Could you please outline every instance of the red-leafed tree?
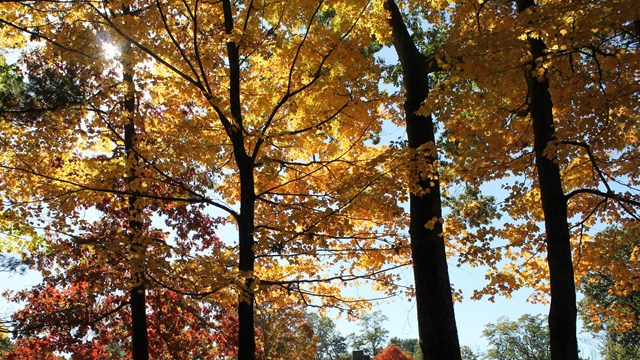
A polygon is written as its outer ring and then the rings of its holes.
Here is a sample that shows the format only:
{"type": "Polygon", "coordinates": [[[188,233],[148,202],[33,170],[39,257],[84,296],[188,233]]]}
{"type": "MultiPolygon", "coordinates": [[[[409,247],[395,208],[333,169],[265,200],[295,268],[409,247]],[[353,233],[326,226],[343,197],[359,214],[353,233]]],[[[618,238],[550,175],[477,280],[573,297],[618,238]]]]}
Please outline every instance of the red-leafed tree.
{"type": "Polygon", "coordinates": [[[381,351],[378,355],[374,356],[374,360],[413,360],[413,357],[409,355],[402,352],[400,348],[396,344],[390,343],[386,348],[381,351]]]}
{"type": "MultiPolygon", "coordinates": [[[[122,213],[113,210],[108,200],[97,208],[104,211],[104,217],[90,228],[89,233],[72,241],[63,236],[50,236],[47,242],[48,248],[33,259],[33,268],[45,273],[42,282],[32,288],[15,293],[10,299],[25,303],[24,308],[13,315],[13,327],[19,336],[8,356],[11,359],[55,359],[54,354],[71,354],[73,359],[130,358],[132,337],[130,299],[126,291],[129,281],[123,250],[117,251],[119,242],[117,222],[122,213]]],[[[201,280],[197,282],[183,274],[198,260],[190,253],[199,252],[215,254],[221,243],[213,233],[197,231],[198,236],[207,238],[196,240],[187,234],[197,230],[198,223],[209,228],[215,220],[200,213],[196,208],[184,206],[172,206],[160,210],[167,215],[167,222],[185,240],[175,239],[169,244],[164,233],[145,225],[145,232],[153,245],[148,247],[147,257],[155,266],[147,271],[146,315],[149,357],[156,359],[167,357],[212,359],[226,353],[227,336],[235,336],[226,331],[228,327],[225,315],[233,309],[223,300],[228,297],[213,289],[205,290],[207,282],[196,271],[193,275],[201,280]],[[187,216],[194,221],[172,223],[171,218],[187,216]],[[178,284],[168,288],[165,283],[178,284]]]]}

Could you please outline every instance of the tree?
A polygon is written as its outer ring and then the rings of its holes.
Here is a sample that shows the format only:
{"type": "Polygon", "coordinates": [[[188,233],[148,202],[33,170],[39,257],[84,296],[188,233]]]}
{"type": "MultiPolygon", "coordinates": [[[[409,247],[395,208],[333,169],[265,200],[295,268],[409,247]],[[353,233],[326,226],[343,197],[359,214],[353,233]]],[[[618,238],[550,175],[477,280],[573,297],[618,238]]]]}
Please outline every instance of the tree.
{"type": "Polygon", "coordinates": [[[350,358],[347,343],[347,339],[336,329],[335,324],[331,318],[319,315],[315,313],[307,313],[308,321],[311,325],[313,327],[314,335],[317,339],[317,345],[316,360],[337,360],[346,358],[350,358]]]}
{"type": "Polygon", "coordinates": [[[290,305],[285,308],[272,307],[268,301],[264,301],[257,306],[258,311],[256,315],[256,325],[262,347],[262,358],[267,359],[293,360],[297,359],[306,360],[312,360],[316,359],[318,338],[311,323],[307,321],[307,315],[301,305],[296,307],[290,305]]]}
{"type": "MultiPolygon", "coordinates": [[[[40,354],[62,352],[84,359],[127,358],[132,357],[130,328],[131,320],[127,307],[122,305],[113,312],[114,304],[120,300],[112,295],[103,302],[92,302],[91,296],[87,296],[86,289],[81,288],[74,292],[71,288],[65,292],[57,291],[51,287],[41,288],[37,295],[39,299],[28,298],[28,308],[15,314],[18,321],[25,322],[30,321],[26,325],[32,327],[28,331],[19,326],[21,332],[9,356],[15,358],[40,358],[40,354]],[[99,310],[101,306],[113,311],[102,319],[91,318],[93,312],[103,315],[99,310]],[[76,304],[69,304],[64,308],[54,302],[72,298],[76,304]],[[75,323],[67,319],[74,314],[78,316],[75,323]]],[[[146,298],[148,307],[153,310],[147,314],[149,354],[153,359],[162,357],[215,359],[225,350],[212,345],[222,343],[223,329],[224,324],[218,320],[221,310],[215,307],[193,301],[187,297],[165,290],[148,288],[146,298]]]]}
{"type": "Polygon", "coordinates": [[[549,333],[544,316],[533,316],[525,314],[516,321],[511,321],[505,318],[501,318],[495,323],[490,323],[486,325],[483,335],[489,341],[489,348],[487,352],[487,358],[499,360],[506,359],[539,360],[544,360],[551,359],[549,340],[549,333]]]}
{"type": "Polygon", "coordinates": [[[389,342],[397,346],[405,353],[410,354],[416,360],[422,360],[422,356],[419,341],[418,339],[401,339],[393,336],[389,342]]]}
{"type": "Polygon", "coordinates": [[[390,343],[387,347],[382,350],[378,355],[374,356],[373,360],[414,360],[411,356],[406,354],[406,353],[401,351],[401,350],[396,344],[390,343]]]}
{"type": "Polygon", "coordinates": [[[601,352],[605,359],[635,359],[640,358],[640,317],[637,306],[640,301],[640,293],[637,289],[637,274],[639,270],[637,264],[637,252],[640,245],[639,227],[637,223],[633,222],[625,224],[621,227],[612,227],[599,234],[600,239],[595,239],[585,245],[582,262],[589,264],[606,264],[601,266],[587,266],[587,272],[580,281],[580,290],[584,296],[580,303],[580,314],[586,327],[594,333],[602,333],[604,337],[603,348],[601,352]]]}
{"type": "Polygon", "coordinates": [[[409,33],[399,9],[393,0],[384,1],[384,6],[390,16],[388,22],[392,32],[392,41],[401,65],[404,93],[404,113],[410,158],[409,175],[410,180],[409,191],[411,252],[413,263],[420,344],[423,356],[428,359],[460,359],[460,353],[444,240],[442,210],[440,190],[440,179],[437,160],[438,155],[433,118],[430,112],[419,113],[422,103],[429,94],[429,75],[435,71],[432,63],[419,51],[409,33]]]}
{"type": "MultiPolygon", "coordinates": [[[[0,214],[4,215],[0,221],[0,230],[3,234],[0,238],[0,271],[24,271],[26,267],[21,251],[28,247],[30,242],[36,242],[38,237],[34,232],[33,227],[29,225],[28,221],[20,221],[10,216],[11,211],[0,204],[0,214]]],[[[10,122],[13,118],[12,113],[20,103],[25,86],[24,78],[20,69],[16,64],[7,64],[5,57],[0,55],[0,123],[10,122]]]]}
{"type": "Polygon", "coordinates": [[[575,294],[573,258],[579,258],[580,251],[574,252],[597,221],[637,219],[638,193],[635,187],[636,169],[615,165],[636,157],[638,153],[637,141],[620,132],[621,128],[635,128],[633,116],[616,116],[638,107],[636,83],[632,80],[638,62],[628,63],[608,54],[634,52],[633,17],[627,17],[618,3],[598,2],[597,8],[590,8],[592,2],[573,3],[567,8],[565,2],[546,2],[538,7],[533,1],[510,3],[461,3],[443,8],[454,21],[450,29],[450,40],[438,55],[452,72],[425,103],[425,111],[435,111],[445,124],[451,144],[446,146],[452,167],[447,177],[478,190],[482,184],[498,179],[507,183],[503,187],[509,192],[496,214],[509,216],[504,227],[486,220],[479,223],[461,218],[458,214],[485,211],[482,197],[463,205],[464,211],[453,212],[447,228],[460,237],[460,258],[473,264],[489,265],[490,284],[478,294],[493,296],[526,286],[550,293],[551,303],[549,318],[553,359],[578,359],[575,319],[575,294]],[[568,18],[584,20],[590,26],[574,28],[568,18]],[[601,22],[598,13],[610,12],[613,17],[601,22]],[[509,260],[499,269],[494,269],[505,259],[509,260]],[[538,202],[540,207],[531,207],[532,200],[538,202]],[[603,62],[609,70],[601,71],[603,62]]]}
{"type": "MultiPolygon", "coordinates": [[[[199,247],[204,250],[214,243],[212,232],[216,223],[196,210],[186,211],[184,206],[172,204],[165,208],[162,203],[139,195],[152,189],[157,201],[167,189],[167,185],[147,179],[149,167],[139,156],[148,144],[142,137],[144,127],[134,77],[134,56],[130,47],[124,54],[122,84],[112,76],[117,67],[100,63],[102,74],[93,73],[94,67],[79,73],[79,65],[52,60],[46,63],[34,58],[25,60],[30,80],[10,119],[19,128],[35,128],[27,133],[4,139],[5,152],[15,154],[5,162],[4,170],[16,170],[40,185],[39,192],[34,191],[29,194],[36,207],[13,205],[12,213],[35,210],[41,213],[45,202],[47,210],[45,217],[52,220],[43,229],[47,241],[25,253],[34,269],[40,270],[44,277],[43,284],[13,295],[11,300],[27,302],[24,310],[14,314],[13,331],[23,337],[13,352],[18,354],[28,354],[30,349],[36,351],[46,342],[49,349],[63,350],[87,358],[103,358],[111,344],[132,346],[132,358],[143,359],[166,350],[156,336],[150,346],[147,333],[166,334],[147,324],[147,277],[164,280],[161,274],[179,269],[174,261],[191,252],[189,231],[198,230],[199,247]],[[153,211],[170,218],[181,211],[201,223],[198,227],[186,220],[171,227],[182,236],[171,251],[164,232],[153,228],[149,219],[153,211]],[[50,152],[33,152],[33,146],[56,137],[69,142],[48,142],[50,152]],[[101,334],[113,340],[105,343],[98,336],[92,341],[80,341],[75,337],[83,333],[101,334]],[[82,218],[80,213],[87,210],[102,214],[99,220],[82,218]],[[69,150],[67,146],[77,141],[79,136],[87,146],[69,150]],[[91,91],[101,87],[100,96],[87,96],[91,91]],[[72,304],[59,300],[65,296],[76,300],[72,304]],[[117,330],[109,331],[104,327],[114,323],[117,330]],[[45,138],[38,131],[48,130],[50,138],[45,138]],[[66,126],[54,122],[62,115],[66,126]],[[95,115],[84,118],[86,108],[95,115]],[[105,111],[110,105],[121,112],[105,111]],[[13,144],[22,139],[22,149],[13,144]],[[123,339],[123,334],[131,336],[131,340],[123,339]]],[[[197,333],[198,325],[191,323],[180,330],[195,340],[204,338],[197,333]]],[[[7,202],[15,204],[18,199],[5,191],[7,202]]],[[[42,217],[27,215],[29,221],[43,222],[42,217]]],[[[181,345],[188,351],[198,351],[198,347],[181,345]]],[[[179,344],[182,337],[174,335],[173,344],[179,344]]],[[[156,294],[167,288],[155,286],[156,294]]],[[[38,50],[38,54],[46,54],[45,50],[38,50]]]]}
{"type": "Polygon", "coordinates": [[[15,64],[7,64],[5,56],[0,56],[0,114],[6,117],[6,112],[14,107],[24,86],[24,82],[19,69],[15,64]]]}
{"type": "Polygon", "coordinates": [[[383,344],[386,342],[388,335],[388,330],[385,329],[383,323],[388,320],[386,316],[378,311],[361,316],[358,322],[360,329],[359,333],[353,335],[353,347],[357,349],[360,348],[366,351],[371,356],[377,355],[382,349],[383,344]]]}
{"type": "MultiPolygon", "coordinates": [[[[127,221],[126,225],[130,255],[130,265],[131,283],[129,291],[129,300],[132,328],[131,332],[132,358],[136,360],[149,360],[149,343],[147,331],[147,311],[146,294],[147,282],[145,278],[147,269],[147,247],[144,232],[143,216],[144,206],[140,204],[137,194],[140,190],[140,178],[143,174],[141,167],[142,161],[137,150],[140,146],[140,130],[141,126],[136,109],[137,97],[136,86],[134,81],[136,61],[132,46],[128,44],[123,47],[122,61],[123,73],[123,81],[125,85],[122,108],[126,115],[123,140],[124,146],[124,155],[126,159],[125,191],[130,194],[127,198],[127,221]]],[[[125,14],[131,10],[126,6],[125,14]]]]}
{"type": "Polygon", "coordinates": [[[7,336],[6,334],[2,333],[0,333],[0,359],[6,360],[6,353],[11,350],[11,349],[13,345],[11,341],[7,336]]]}
{"type": "MultiPolygon", "coordinates": [[[[549,81],[545,74],[540,75],[538,62],[544,58],[546,45],[542,40],[527,32],[527,40],[530,46],[531,62],[527,65],[525,75],[529,97],[527,101],[532,122],[535,158],[542,207],[544,215],[550,288],[552,300],[549,315],[549,322],[553,359],[578,359],[576,319],[576,300],[567,203],[562,183],[562,176],[552,147],[557,138],[551,93],[549,89],[549,81]]],[[[533,0],[518,0],[517,9],[520,14],[531,10],[536,6],[533,0]]]]}
{"type": "Polygon", "coordinates": [[[460,359],[447,262],[440,191],[464,187],[466,192],[447,222],[447,233],[458,238],[448,242],[462,260],[491,267],[483,294],[493,296],[531,285],[540,296],[551,287],[551,346],[554,359],[577,359],[572,251],[590,238],[601,240],[595,225],[604,220],[620,223],[638,220],[638,92],[637,22],[635,1],[546,1],[541,7],[532,2],[438,1],[425,6],[407,1],[403,14],[394,1],[213,2],[144,0],[132,2],[1,1],[0,22],[5,43],[29,44],[23,59],[30,88],[19,102],[1,86],[3,114],[0,142],[3,227],[44,235],[45,241],[23,252],[33,256],[46,279],[40,288],[21,293],[38,313],[17,313],[18,330],[34,332],[29,340],[35,350],[84,349],[68,334],[93,331],[94,320],[114,313],[138,324],[132,332],[135,358],[148,358],[144,337],[153,328],[142,320],[154,311],[144,297],[147,290],[159,295],[167,291],[224,306],[235,303],[238,359],[256,358],[256,301],[267,296],[277,309],[292,303],[360,310],[362,303],[342,297],[341,288],[346,281],[369,281],[389,292],[395,290],[393,268],[413,262],[421,347],[426,358],[460,359]],[[399,56],[405,96],[392,98],[378,88],[381,70],[374,56],[382,42],[392,42],[399,56]],[[383,121],[392,118],[402,97],[408,146],[402,150],[375,144],[383,121]],[[436,49],[421,54],[405,23],[418,27],[423,19],[406,15],[419,15],[448,32],[436,49]],[[65,294],[85,304],[82,324],[70,322],[71,307],[62,302],[38,303],[40,291],[57,300],[65,294]],[[483,183],[504,180],[508,196],[498,205],[479,191],[483,183]],[[238,228],[236,239],[213,240],[219,212],[238,228]],[[99,55],[104,42],[124,49],[114,62],[99,55]],[[27,326],[52,319],[59,322],[37,333],[27,326]],[[88,264],[95,265],[90,280],[105,285],[98,290],[87,285],[88,264]],[[436,138],[434,114],[442,125],[444,142],[436,138]],[[491,225],[491,216],[508,216],[503,225],[491,225]],[[168,222],[169,234],[154,226],[154,220],[168,222]],[[410,224],[400,205],[409,200],[410,224]],[[411,255],[403,231],[409,226],[411,255]],[[100,220],[86,218],[88,212],[99,214],[100,220]],[[436,71],[440,81],[429,86],[436,71]],[[49,336],[63,339],[45,344],[49,336]]]}
{"type": "MultiPolygon", "coordinates": [[[[40,70],[54,70],[49,75],[42,78],[30,80],[25,88],[25,92],[10,110],[14,112],[14,116],[10,119],[19,127],[42,126],[47,126],[37,122],[42,119],[42,113],[55,109],[64,111],[70,109],[84,105],[86,92],[88,88],[83,86],[82,82],[87,80],[86,76],[78,79],[65,78],[74,69],[70,67],[65,68],[61,63],[55,64],[41,64],[29,63],[29,69],[31,75],[40,70]]],[[[147,359],[148,346],[146,339],[146,326],[144,322],[146,311],[144,289],[137,286],[131,292],[131,299],[130,303],[137,311],[132,311],[134,322],[138,324],[137,319],[142,318],[142,327],[134,325],[132,333],[134,339],[133,344],[141,344],[141,346],[135,346],[134,359],[147,359]]],[[[133,138],[135,131],[134,123],[135,113],[135,87],[131,86],[121,102],[123,112],[127,114],[129,121],[124,132],[125,151],[128,159],[133,159],[132,150],[133,138]]],[[[134,209],[135,201],[133,197],[129,199],[129,208],[127,212],[130,216],[124,232],[129,234],[130,239],[141,240],[142,220],[137,219],[137,213],[140,209],[134,209]]],[[[127,179],[127,191],[135,191],[130,188],[130,183],[136,180],[130,175],[139,170],[127,160],[128,164],[126,171],[129,175],[127,179]]],[[[54,162],[47,164],[54,169],[60,168],[59,164],[67,160],[70,154],[64,158],[57,155],[53,155],[54,162]]],[[[137,274],[144,273],[144,265],[140,263],[128,269],[137,274]],[[142,270],[133,271],[134,267],[142,270]]],[[[9,145],[7,151],[18,155],[21,149],[9,145]]],[[[130,70],[125,70],[125,77],[132,81],[133,75],[130,70]]],[[[21,158],[19,154],[17,162],[28,163],[28,158],[21,158]]],[[[34,151],[28,147],[31,143],[27,140],[24,148],[29,152],[34,151]]],[[[20,211],[19,207],[10,210],[14,212],[20,211]]],[[[142,280],[133,280],[141,286],[142,280]]],[[[51,208],[51,213],[55,213],[55,208],[51,208]]],[[[55,135],[61,135],[61,132],[55,132],[55,135]]],[[[10,165],[4,169],[14,167],[10,165]]],[[[57,231],[64,231],[61,227],[57,231]]]]}
{"type": "Polygon", "coordinates": [[[474,352],[470,347],[466,346],[462,346],[461,349],[461,356],[463,360],[480,360],[481,358],[481,354],[477,353],[474,352]]]}
{"type": "MultiPolygon", "coordinates": [[[[131,208],[144,207],[139,202],[165,201],[144,213],[149,220],[154,212],[181,204],[203,204],[227,214],[239,233],[234,250],[207,257],[200,271],[190,262],[189,273],[224,268],[225,285],[237,295],[239,359],[255,358],[254,300],[257,292],[295,293],[304,304],[320,300],[324,306],[343,306],[340,288],[346,280],[370,280],[392,285],[394,276],[387,273],[386,262],[406,264],[405,240],[399,233],[397,194],[386,185],[393,182],[383,149],[369,146],[368,139],[376,135],[384,118],[378,89],[379,69],[375,63],[369,30],[360,24],[368,9],[368,2],[341,4],[310,3],[238,4],[231,2],[140,1],[124,6],[118,2],[99,3],[82,1],[72,3],[4,1],[4,28],[46,43],[39,63],[48,64],[64,55],[61,67],[81,68],[106,78],[115,71],[109,62],[95,59],[103,42],[134,48],[141,65],[135,81],[125,81],[141,91],[139,109],[146,112],[139,136],[144,146],[123,148],[122,121],[111,123],[114,88],[95,80],[97,98],[90,108],[76,106],[92,115],[55,113],[53,126],[73,118],[83,134],[101,146],[115,139],[108,149],[78,148],[72,131],[47,138],[36,132],[28,135],[25,144],[47,144],[49,150],[40,159],[32,153],[6,169],[6,175],[27,173],[33,184],[51,182],[30,196],[51,207],[51,199],[78,193],[86,210],[102,191],[135,201],[131,208]],[[144,165],[141,175],[118,180],[97,164],[113,158],[144,165]],[[339,269],[336,276],[325,276],[317,258],[331,256],[339,269]],[[74,152],[99,156],[84,158],[69,160],[74,152]],[[120,185],[139,182],[140,188],[120,185]],[[38,16],[21,17],[27,10],[38,16]],[[43,165],[59,164],[55,171],[43,165]],[[229,261],[236,264],[234,271],[228,269],[229,261]],[[82,170],[68,165],[83,163],[82,170]],[[108,100],[103,106],[97,100],[108,100]]],[[[65,205],[58,219],[73,219],[81,209],[65,205]]],[[[195,292],[177,289],[197,296],[217,291],[212,281],[195,292]]],[[[135,236],[129,242],[137,259],[146,251],[135,236]]],[[[15,218],[27,218],[39,213],[25,205],[15,218]]],[[[147,280],[164,280],[160,270],[147,280]]],[[[3,147],[11,154],[14,142],[6,142],[3,147]]],[[[16,194],[5,195],[18,203],[16,194]]],[[[123,173],[116,165],[108,169],[123,173]]],[[[148,258],[145,265],[157,265],[148,258]]],[[[65,231],[77,228],[66,225],[65,231]]]]}
{"type": "Polygon", "coordinates": [[[399,347],[402,351],[411,353],[415,347],[420,342],[416,339],[403,339],[396,337],[391,337],[390,342],[399,347]]]}

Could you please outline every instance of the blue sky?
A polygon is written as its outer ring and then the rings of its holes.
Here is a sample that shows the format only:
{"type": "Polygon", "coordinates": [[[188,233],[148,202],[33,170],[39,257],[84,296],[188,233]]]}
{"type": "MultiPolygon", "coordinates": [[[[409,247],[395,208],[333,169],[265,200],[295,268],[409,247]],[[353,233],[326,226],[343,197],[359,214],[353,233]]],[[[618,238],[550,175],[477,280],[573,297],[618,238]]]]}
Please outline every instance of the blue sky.
{"type": "MultiPolygon", "coordinates": [[[[482,331],[487,323],[495,322],[502,316],[516,321],[522,314],[543,315],[548,314],[548,305],[527,303],[527,298],[531,292],[526,290],[516,291],[511,298],[496,296],[494,302],[486,300],[470,300],[469,298],[475,289],[481,288],[484,284],[484,270],[477,268],[460,268],[450,263],[449,268],[451,281],[457,289],[461,289],[465,297],[463,301],[455,304],[456,319],[460,344],[469,346],[473,351],[487,349],[487,342],[482,335],[482,331]]],[[[416,317],[415,300],[399,296],[386,301],[378,303],[373,306],[373,310],[381,311],[389,319],[384,325],[389,331],[389,337],[410,338],[418,338],[418,333],[416,317]]],[[[587,333],[578,333],[580,344],[581,354],[593,360],[599,359],[597,352],[595,340],[587,333]]],[[[345,336],[359,330],[357,324],[349,322],[345,318],[340,318],[336,321],[338,330],[345,336]]],[[[408,284],[413,276],[410,268],[406,268],[403,273],[408,284]]],[[[362,289],[360,293],[366,293],[367,290],[362,289]]]]}

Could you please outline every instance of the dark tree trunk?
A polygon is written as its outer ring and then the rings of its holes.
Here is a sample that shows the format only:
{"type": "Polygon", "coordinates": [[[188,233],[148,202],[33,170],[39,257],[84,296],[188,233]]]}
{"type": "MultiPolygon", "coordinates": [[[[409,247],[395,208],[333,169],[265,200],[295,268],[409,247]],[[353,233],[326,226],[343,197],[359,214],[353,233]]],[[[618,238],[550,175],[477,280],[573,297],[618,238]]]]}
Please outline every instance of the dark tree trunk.
{"type": "MultiPolygon", "coordinates": [[[[229,90],[231,119],[227,119],[221,114],[224,126],[233,146],[235,162],[238,168],[240,180],[240,213],[237,217],[239,236],[239,259],[238,270],[245,276],[244,283],[245,288],[241,291],[238,301],[238,324],[239,328],[238,341],[238,360],[254,360],[256,356],[254,313],[253,273],[255,262],[255,254],[253,249],[255,224],[255,206],[254,159],[248,154],[244,144],[243,121],[240,93],[240,67],[239,46],[234,42],[230,40],[227,44],[227,55],[229,63],[229,90]]],[[[232,34],[234,26],[232,5],[230,0],[222,0],[226,34],[232,34]]]]}
{"type": "Polygon", "coordinates": [[[238,303],[239,339],[238,360],[251,360],[255,359],[256,346],[255,341],[254,308],[254,295],[252,289],[255,254],[253,248],[254,242],[254,233],[255,225],[254,221],[255,203],[253,164],[252,158],[246,156],[238,163],[240,170],[241,192],[241,212],[238,218],[239,240],[239,269],[242,274],[248,274],[244,281],[245,289],[240,295],[238,303]]]}
{"type": "MultiPolygon", "coordinates": [[[[130,290],[130,303],[132,323],[132,360],[149,360],[146,308],[146,290],[144,284],[141,284],[130,290]]],[[[135,281],[142,281],[139,276],[134,277],[135,281]]]]}
{"type": "MultiPolygon", "coordinates": [[[[424,359],[433,360],[457,360],[461,358],[445,249],[442,224],[440,189],[437,170],[434,166],[434,179],[420,179],[419,187],[427,192],[423,195],[410,193],[410,234],[413,262],[420,343],[424,359]]],[[[416,149],[426,144],[435,144],[433,117],[416,114],[429,91],[428,75],[429,71],[426,66],[424,56],[420,53],[410,36],[395,1],[387,0],[384,5],[390,14],[389,22],[392,28],[393,42],[401,64],[405,91],[405,101],[404,105],[408,142],[410,149],[416,149]]],[[[427,166],[434,165],[436,159],[435,150],[433,155],[429,157],[427,166]]]]}
{"type": "MultiPolygon", "coordinates": [[[[530,50],[533,58],[526,71],[529,97],[529,104],[534,133],[534,149],[544,217],[550,277],[551,299],[549,318],[551,353],[552,360],[578,360],[578,353],[576,327],[576,298],[567,209],[567,201],[563,191],[561,175],[557,159],[550,153],[545,154],[545,149],[556,140],[553,113],[553,106],[548,79],[537,77],[536,62],[544,56],[545,44],[540,39],[529,37],[530,50]]],[[[517,0],[518,11],[522,12],[535,5],[533,0],[517,0]]]]}
{"type": "MultiPolygon", "coordinates": [[[[131,337],[132,345],[132,360],[149,360],[147,326],[145,277],[144,272],[146,251],[143,239],[143,225],[141,221],[138,197],[132,193],[128,197],[128,215],[129,226],[128,233],[130,249],[130,266],[132,287],[129,292],[130,302],[132,333],[131,337]]],[[[139,157],[135,150],[136,136],[135,113],[135,89],[133,64],[128,60],[124,60],[123,65],[124,72],[123,77],[125,87],[124,110],[127,118],[124,127],[124,142],[128,175],[127,180],[127,191],[135,193],[138,180],[139,157]]],[[[132,52],[131,46],[126,46],[125,52],[132,52]]],[[[123,54],[124,59],[129,59],[128,54],[123,54]]]]}

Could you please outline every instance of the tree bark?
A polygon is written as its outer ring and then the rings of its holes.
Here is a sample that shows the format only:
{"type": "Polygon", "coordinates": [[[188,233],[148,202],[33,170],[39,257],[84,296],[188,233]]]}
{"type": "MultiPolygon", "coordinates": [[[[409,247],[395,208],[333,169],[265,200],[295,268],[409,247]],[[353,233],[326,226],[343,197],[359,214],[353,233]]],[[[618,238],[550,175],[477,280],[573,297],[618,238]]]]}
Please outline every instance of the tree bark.
{"type": "Polygon", "coordinates": [[[239,334],[238,351],[238,360],[254,360],[256,348],[255,340],[254,307],[254,294],[252,289],[253,281],[253,274],[255,262],[255,254],[253,248],[255,242],[254,238],[255,222],[255,196],[253,167],[253,160],[247,156],[236,156],[239,168],[241,187],[241,209],[238,218],[239,244],[239,271],[245,276],[244,283],[245,288],[239,296],[238,307],[239,334]]]}
{"type": "MultiPolygon", "coordinates": [[[[435,150],[433,155],[427,158],[428,166],[434,166],[434,175],[432,179],[420,179],[418,186],[427,191],[425,195],[410,193],[410,234],[416,294],[419,338],[424,359],[434,360],[438,359],[457,360],[461,358],[445,249],[442,224],[441,198],[438,174],[435,165],[436,157],[435,150]]],[[[393,43],[399,58],[402,69],[405,92],[405,101],[404,106],[406,121],[406,129],[409,148],[414,150],[424,145],[431,144],[435,147],[435,137],[433,119],[431,115],[427,116],[416,114],[429,91],[428,70],[423,56],[419,51],[410,36],[398,7],[394,1],[386,0],[385,7],[390,14],[389,23],[392,29],[393,43]]]]}
{"type": "Polygon", "coordinates": [[[144,272],[146,252],[143,236],[143,225],[140,217],[141,213],[136,195],[138,178],[139,158],[135,150],[136,138],[135,109],[136,105],[135,100],[134,67],[130,59],[132,50],[131,45],[126,45],[123,54],[123,78],[125,85],[124,109],[126,120],[124,127],[124,142],[128,177],[127,175],[128,207],[128,235],[130,250],[131,289],[129,290],[132,332],[131,336],[132,346],[132,360],[148,360],[149,356],[147,326],[146,305],[146,282],[144,272]]]}
{"type": "MultiPolygon", "coordinates": [[[[253,249],[255,242],[254,236],[255,226],[255,204],[256,200],[254,172],[255,168],[254,160],[248,153],[244,145],[243,120],[240,91],[240,67],[239,46],[233,41],[227,41],[227,56],[229,64],[229,90],[231,119],[224,118],[223,124],[233,146],[234,156],[240,179],[240,213],[237,217],[239,242],[239,262],[238,266],[241,276],[244,276],[244,287],[239,294],[238,305],[238,324],[239,328],[238,341],[238,360],[255,360],[256,354],[254,308],[254,295],[252,287],[254,282],[255,253],[253,249]]],[[[234,26],[232,3],[228,0],[222,0],[225,30],[226,34],[232,34],[234,26]]]]}
{"type": "MultiPolygon", "coordinates": [[[[561,173],[555,156],[547,150],[556,140],[552,98],[549,89],[549,82],[547,76],[539,77],[537,71],[537,61],[543,58],[546,45],[540,39],[529,37],[528,41],[533,59],[527,66],[525,75],[528,87],[530,112],[534,134],[534,148],[545,226],[548,262],[550,275],[551,301],[549,316],[551,360],[578,360],[578,352],[576,328],[576,318],[577,314],[573,264],[572,261],[566,197],[563,191],[561,173]]],[[[522,12],[536,5],[533,0],[517,0],[518,11],[522,12]]]]}

